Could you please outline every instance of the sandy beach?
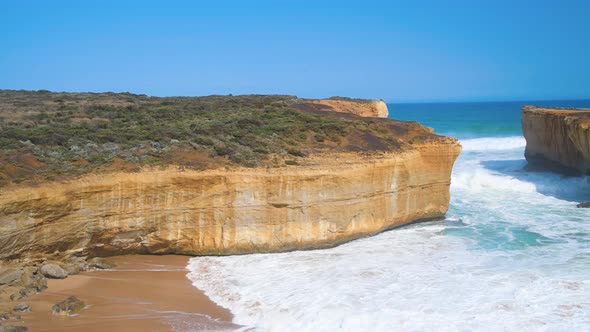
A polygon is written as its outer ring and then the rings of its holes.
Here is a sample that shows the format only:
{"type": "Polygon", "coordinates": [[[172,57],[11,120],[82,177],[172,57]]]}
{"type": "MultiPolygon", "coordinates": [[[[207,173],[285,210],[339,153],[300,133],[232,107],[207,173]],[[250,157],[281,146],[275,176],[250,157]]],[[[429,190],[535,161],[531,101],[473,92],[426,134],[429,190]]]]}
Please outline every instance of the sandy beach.
{"type": "Polygon", "coordinates": [[[181,256],[153,256],[136,255],[109,258],[118,265],[114,270],[87,272],[60,280],[50,280],[46,291],[24,300],[32,306],[32,311],[21,315],[25,324],[32,331],[83,331],[87,332],[110,331],[171,331],[234,330],[240,327],[231,323],[232,316],[229,311],[217,305],[191,284],[190,280],[186,277],[187,272],[186,267],[189,257],[181,256]],[[78,315],[67,317],[54,316],[51,312],[52,305],[65,299],[73,294],[87,305],[78,315]]]}

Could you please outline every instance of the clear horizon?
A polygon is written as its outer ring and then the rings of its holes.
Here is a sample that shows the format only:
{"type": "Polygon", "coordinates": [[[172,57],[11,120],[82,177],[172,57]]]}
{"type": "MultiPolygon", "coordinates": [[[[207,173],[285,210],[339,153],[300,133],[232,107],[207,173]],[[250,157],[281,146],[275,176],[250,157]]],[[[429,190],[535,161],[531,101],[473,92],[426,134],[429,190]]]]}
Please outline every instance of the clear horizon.
{"type": "Polygon", "coordinates": [[[285,94],[316,98],[338,95],[359,98],[383,99],[391,103],[474,102],[590,99],[590,66],[586,58],[590,50],[584,19],[590,15],[590,3],[583,1],[497,1],[485,4],[454,0],[450,1],[417,1],[410,4],[394,1],[366,1],[361,4],[343,1],[257,1],[253,3],[222,1],[211,3],[176,1],[164,5],[155,1],[102,2],[98,4],[61,1],[46,3],[39,1],[5,4],[0,17],[0,43],[4,46],[0,56],[0,88],[61,91],[124,92],[162,96],[226,94],[285,94]]]}

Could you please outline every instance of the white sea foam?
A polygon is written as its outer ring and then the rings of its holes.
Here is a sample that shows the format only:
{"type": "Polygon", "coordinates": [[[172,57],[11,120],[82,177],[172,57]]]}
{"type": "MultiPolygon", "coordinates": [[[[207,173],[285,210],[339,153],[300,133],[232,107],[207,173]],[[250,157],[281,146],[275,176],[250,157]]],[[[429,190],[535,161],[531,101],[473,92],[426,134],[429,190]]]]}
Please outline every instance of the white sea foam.
{"type": "Polygon", "coordinates": [[[462,140],[460,141],[463,147],[463,151],[477,151],[500,150],[506,150],[522,148],[526,147],[526,142],[523,136],[513,136],[511,137],[491,137],[470,139],[462,140]]]}
{"type": "Polygon", "coordinates": [[[511,330],[544,331],[586,331],[590,322],[590,210],[575,208],[574,200],[590,196],[588,179],[563,177],[547,173],[531,173],[523,171],[523,138],[476,139],[462,141],[465,153],[458,160],[452,176],[452,199],[447,221],[418,224],[349,243],[332,249],[274,254],[262,254],[226,257],[199,257],[191,259],[189,276],[193,283],[219,304],[230,309],[235,316],[234,322],[262,331],[422,331],[426,330],[449,331],[500,331],[511,330]]]}

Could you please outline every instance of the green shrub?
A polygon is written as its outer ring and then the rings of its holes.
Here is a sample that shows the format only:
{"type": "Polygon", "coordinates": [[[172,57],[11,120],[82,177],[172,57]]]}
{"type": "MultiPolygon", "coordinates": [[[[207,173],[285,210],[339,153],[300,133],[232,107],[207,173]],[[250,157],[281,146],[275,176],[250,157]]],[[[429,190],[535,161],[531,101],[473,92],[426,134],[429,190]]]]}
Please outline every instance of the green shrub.
{"type": "Polygon", "coordinates": [[[297,149],[289,148],[291,149],[287,149],[287,153],[294,156],[300,157],[304,157],[307,155],[301,151],[297,149]]]}
{"type": "MultiPolygon", "coordinates": [[[[223,164],[228,160],[234,164],[252,167],[270,160],[273,155],[281,156],[288,155],[301,158],[307,156],[303,151],[313,151],[326,148],[326,144],[313,144],[328,141],[333,145],[348,141],[342,139],[351,133],[357,132],[356,136],[369,135],[389,146],[397,144],[390,139],[388,130],[374,120],[359,118],[346,118],[335,115],[308,113],[291,108],[298,99],[291,96],[247,95],[243,96],[171,97],[166,98],[148,97],[144,95],[107,93],[96,94],[84,93],[52,93],[48,91],[18,91],[0,90],[0,162],[19,152],[31,153],[47,164],[45,177],[51,172],[76,174],[89,171],[94,167],[109,164],[115,158],[121,158],[129,162],[162,165],[175,162],[173,151],[178,148],[203,149],[213,158],[221,157],[223,164]],[[78,160],[85,160],[90,163],[86,166],[78,160]],[[307,137],[315,137],[308,144],[307,137]]],[[[296,160],[286,160],[286,165],[297,165],[296,160]]],[[[344,145],[338,149],[347,150],[349,146],[344,145]]]]}

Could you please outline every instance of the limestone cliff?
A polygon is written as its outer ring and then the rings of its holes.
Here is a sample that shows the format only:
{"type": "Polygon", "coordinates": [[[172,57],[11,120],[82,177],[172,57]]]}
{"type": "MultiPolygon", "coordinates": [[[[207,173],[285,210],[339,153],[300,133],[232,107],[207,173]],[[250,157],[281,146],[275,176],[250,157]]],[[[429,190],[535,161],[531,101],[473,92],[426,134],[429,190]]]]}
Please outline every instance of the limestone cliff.
{"type": "Polygon", "coordinates": [[[128,94],[53,93],[44,91],[0,91],[0,120],[0,140],[4,143],[0,150],[0,262],[19,259],[39,262],[48,257],[56,260],[71,258],[73,253],[85,257],[134,253],[235,254],[329,247],[350,240],[416,221],[441,218],[448,209],[451,168],[461,149],[457,140],[437,135],[419,123],[388,120],[385,102],[336,97],[320,100],[283,96],[246,95],[242,96],[169,97],[165,98],[128,94]]]}
{"type": "Polygon", "coordinates": [[[416,221],[441,218],[448,209],[450,176],[453,164],[461,149],[456,140],[434,135],[427,140],[413,143],[412,147],[398,152],[364,154],[354,153],[325,154],[305,157],[303,165],[272,168],[248,168],[234,167],[201,171],[170,167],[163,170],[145,168],[137,172],[93,174],[66,181],[28,186],[15,185],[0,189],[0,260],[58,252],[66,254],[76,251],[91,255],[111,255],[129,253],[235,254],[329,247],[350,240],[416,221]]]}
{"type": "Polygon", "coordinates": [[[134,253],[212,255],[237,254],[331,247],[347,241],[413,222],[441,218],[448,209],[451,168],[461,149],[457,140],[437,135],[417,122],[388,120],[385,102],[335,97],[323,100],[311,100],[290,96],[244,95],[240,96],[170,97],[163,98],[125,93],[54,93],[46,91],[24,91],[0,90],[0,255],[0,318],[14,316],[8,300],[16,301],[47,288],[46,278],[62,278],[90,268],[105,268],[91,257],[134,253]]]}
{"type": "Polygon", "coordinates": [[[590,174],[590,109],[573,109],[547,108],[531,106],[524,106],[522,114],[522,128],[524,136],[527,142],[525,155],[530,164],[534,165],[547,166],[560,171],[590,174]]]}
{"type": "Polygon", "coordinates": [[[382,100],[370,100],[333,97],[326,99],[304,99],[295,105],[304,108],[322,111],[327,111],[344,113],[348,113],[364,117],[374,117],[387,118],[389,113],[386,103],[382,100]]]}

